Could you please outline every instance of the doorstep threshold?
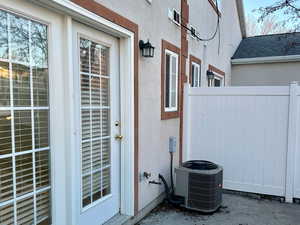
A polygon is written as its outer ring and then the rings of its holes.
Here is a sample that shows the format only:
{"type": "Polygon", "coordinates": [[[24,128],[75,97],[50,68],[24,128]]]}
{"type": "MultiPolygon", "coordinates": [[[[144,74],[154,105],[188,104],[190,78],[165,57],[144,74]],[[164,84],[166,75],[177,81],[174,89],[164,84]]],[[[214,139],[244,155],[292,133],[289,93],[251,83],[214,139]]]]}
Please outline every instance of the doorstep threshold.
{"type": "Polygon", "coordinates": [[[130,220],[131,216],[119,214],[116,215],[109,220],[102,225],[120,225],[124,224],[130,220]]]}
{"type": "Polygon", "coordinates": [[[136,224],[140,221],[145,217],[164,200],[165,196],[165,193],[163,192],[155,199],[151,202],[145,207],[141,210],[139,211],[137,215],[133,216],[124,215],[120,214],[120,213],[110,219],[110,220],[103,224],[104,225],[131,225],[136,224]]]}

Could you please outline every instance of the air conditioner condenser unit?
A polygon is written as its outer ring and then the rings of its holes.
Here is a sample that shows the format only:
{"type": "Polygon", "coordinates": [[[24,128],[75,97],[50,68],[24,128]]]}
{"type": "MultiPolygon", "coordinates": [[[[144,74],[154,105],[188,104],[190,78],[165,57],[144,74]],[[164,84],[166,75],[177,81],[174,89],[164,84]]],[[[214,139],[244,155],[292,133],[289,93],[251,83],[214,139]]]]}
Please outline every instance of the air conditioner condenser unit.
{"type": "Polygon", "coordinates": [[[184,198],[184,207],[190,209],[195,210],[206,213],[211,213],[217,210],[221,206],[222,202],[223,171],[223,168],[220,166],[211,162],[200,160],[195,160],[183,163],[181,167],[175,169],[176,179],[175,194],[184,198]]]}

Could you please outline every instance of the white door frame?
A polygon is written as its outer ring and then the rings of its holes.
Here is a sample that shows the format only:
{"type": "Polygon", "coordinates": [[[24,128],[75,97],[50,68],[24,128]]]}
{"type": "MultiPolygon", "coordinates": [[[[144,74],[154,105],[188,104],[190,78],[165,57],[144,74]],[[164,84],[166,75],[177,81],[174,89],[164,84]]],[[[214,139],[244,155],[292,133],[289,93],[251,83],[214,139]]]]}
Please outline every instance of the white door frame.
{"type": "Polygon", "coordinates": [[[42,8],[23,0],[13,0],[15,1],[0,0],[0,8],[25,17],[34,20],[47,24],[48,28],[48,49],[49,81],[49,92],[50,134],[51,171],[51,184],[52,206],[52,224],[66,224],[66,198],[65,200],[66,192],[66,168],[61,166],[65,164],[65,154],[62,150],[66,144],[64,133],[65,123],[63,114],[64,104],[64,99],[61,97],[64,96],[64,86],[63,73],[62,71],[64,58],[60,51],[63,47],[63,40],[57,38],[62,36],[63,29],[60,17],[55,12],[42,8]]]}
{"type": "MultiPolygon", "coordinates": [[[[53,12],[61,12],[64,18],[63,24],[63,28],[64,33],[60,33],[64,40],[57,40],[62,48],[63,55],[53,56],[53,50],[58,47],[52,45],[53,41],[50,34],[49,44],[50,92],[59,101],[59,105],[51,106],[50,100],[50,110],[52,110],[52,117],[57,121],[51,120],[51,134],[56,143],[51,143],[53,147],[51,152],[52,164],[52,219],[53,225],[60,224],[76,224],[76,207],[73,203],[76,198],[75,187],[76,183],[74,177],[77,176],[72,168],[75,166],[75,154],[71,154],[75,146],[75,138],[79,131],[75,129],[75,117],[72,112],[75,106],[74,96],[73,55],[72,34],[73,36],[72,20],[78,20],[82,23],[88,24],[94,28],[103,31],[119,38],[120,40],[120,92],[122,131],[124,138],[121,144],[121,214],[134,216],[134,120],[135,116],[134,111],[134,33],[99,16],[98,16],[68,0],[42,0],[12,1],[0,0],[0,4],[28,15],[33,14],[37,19],[44,18],[42,11],[47,11],[47,9],[39,10],[38,6],[49,9],[53,12]],[[54,81],[50,74],[55,74],[64,79],[54,81]],[[63,68],[63,75],[60,70],[56,69],[54,63],[59,63],[63,68]],[[60,152],[53,149],[60,145],[60,152]],[[32,7],[34,9],[32,13],[28,13],[32,7]]],[[[57,24],[50,24],[49,32],[59,31],[54,27],[57,24]]],[[[58,22],[60,18],[55,19],[58,22]]]]}
{"type": "MultiPolygon", "coordinates": [[[[66,71],[66,85],[69,85],[66,91],[67,105],[67,109],[74,109],[75,105],[74,98],[74,91],[73,60],[73,54],[75,54],[72,43],[73,27],[72,23],[73,19],[80,19],[83,13],[88,14],[86,19],[90,19],[94,22],[92,27],[99,30],[103,31],[104,21],[106,26],[105,31],[107,31],[107,23],[111,24],[110,25],[112,35],[119,37],[120,41],[120,106],[122,126],[121,127],[121,134],[125,136],[121,144],[121,171],[120,175],[121,179],[121,204],[120,213],[129,216],[134,216],[134,115],[134,34],[121,27],[116,25],[81,8],[75,5],[78,15],[79,16],[66,16],[65,21],[66,29],[65,40],[67,40],[66,47],[67,48],[66,57],[68,59],[66,71]]],[[[67,150],[71,151],[76,147],[75,145],[76,141],[74,140],[80,131],[75,129],[75,125],[74,124],[78,122],[66,109],[66,118],[69,118],[69,125],[66,131],[70,134],[69,137],[67,150]]],[[[75,155],[70,153],[72,163],[68,162],[68,187],[72,190],[69,199],[72,203],[78,194],[75,190],[74,191],[76,182],[73,178],[77,176],[72,168],[76,165],[75,155]]],[[[76,212],[76,206],[70,202],[68,214],[68,221],[71,221],[70,224],[77,224],[75,212],[76,212]]],[[[74,7],[74,4],[66,1],[59,1],[74,7]]]]}
{"type": "MultiPolygon", "coordinates": [[[[70,7],[78,13],[78,15],[67,16],[65,22],[67,27],[66,38],[65,40],[69,40],[67,47],[67,53],[69,61],[67,75],[69,82],[65,83],[69,85],[74,84],[73,68],[72,55],[73,57],[72,34],[73,36],[72,27],[72,19],[80,19],[82,15],[93,21],[93,28],[103,30],[103,26],[105,26],[104,30],[107,31],[107,27],[110,27],[110,33],[120,38],[120,92],[121,122],[122,120],[121,132],[124,136],[121,146],[121,214],[132,216],[134,215],[134,115],[134,39],[134,35],[133,33],[94,14],[68,1],[60,0],[55,0],[55,2],[60,2],[60,7],[65,6],[70,7]]],[[[74,124],[75,118],[70,118],[72,121],[69,132],[73,134],[69,143],[71,146],[67,149],[71,150],[75,142],[76,141],[72,140],[79,131],[74,129],[74,124]]],[[[74,108],[74,103],[73,94],[74,88],[70,87],[67,94],[69,100],[72,99],[69,103],[71,105],[67,108],[74,108]]],[[[74,210],[72,210],[71,214],[72,222],[75,219],[74,210]]],[[[69,187],[74,188],[74,181],[71,179],[69,187]]],[[[76,177],[76,174],[69,174],[69,178],[76,177]]],[[[73,195],[69,199],[75,199],[76,192],[75,194],[73,190],[73,195]]],[[[75,170],[68,168],[70,172],[75,170]]],[[[75,158],[71,160],[74,162],[75,158]]],[[[76,224],[76,220],[75,223],[70,224],[76,224]]]]}

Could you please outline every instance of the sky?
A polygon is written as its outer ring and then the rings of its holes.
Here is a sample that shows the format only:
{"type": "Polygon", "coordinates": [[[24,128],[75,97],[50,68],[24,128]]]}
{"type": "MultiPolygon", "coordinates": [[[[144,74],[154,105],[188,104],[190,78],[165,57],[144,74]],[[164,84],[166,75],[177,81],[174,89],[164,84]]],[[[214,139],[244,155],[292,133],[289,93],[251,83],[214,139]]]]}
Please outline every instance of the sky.
{"type": "Polygon", "coordinates": [[[260,7],[269,5],[273,3],[275,1],[273,0],[244,0],[244,5],[246,13],[246,15],[252,13],[251,11],[254,9],[256,9],[260,7]]]}
{"type": "MultiPolygon", "coordinates": [[[[243,0],[244,3],[245,13],[246,18],[250,16],[256,18],[258,18],[259,14],[257,12],[253,12],[254,9],[257,9],[261,7],[269,6],[276,2],[278,0],[243,0]]],[[[282,21],[286,15],[285,15],[282,13],[278,13],[277,12],[276,17],[278,21],[282,21]]],[[[258,33],[254,35],[260,35],[260,33],[258,33]]]]}
{"type": "MultiPolygon", "coordinates": [[[[276,2],[276,0],[242,0],[244,1],[245,15],[247,16],[251,15],[256,16],[258,16],[258,13],[252,11],[261,7],[269,6],[276,2]]],[[[279,13],[278,15],[280,20],[281,19],[285,16],[283,14],[279,13]]]]}

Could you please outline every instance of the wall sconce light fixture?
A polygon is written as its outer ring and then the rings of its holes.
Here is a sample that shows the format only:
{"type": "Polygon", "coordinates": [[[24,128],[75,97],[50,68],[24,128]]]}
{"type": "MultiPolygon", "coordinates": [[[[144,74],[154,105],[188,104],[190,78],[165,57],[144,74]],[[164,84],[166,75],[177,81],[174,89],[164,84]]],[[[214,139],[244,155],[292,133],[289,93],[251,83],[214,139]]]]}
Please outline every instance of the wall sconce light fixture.
{"type": "Polygon", "coordinates": [[[149,58],[150,57],[154,57],[154,51],[155,47],[153,47],[151,43],[150,44],[149,39],[146,43],[142,40],[140,40],[139,43],[139,47],[141,51],[142,56],[145,57],[149,58]]]}
{"type": "Polygon", "coordinates": [[[213,82],[215,77],[215,75],[211,70],[207,70],[208,85],[209,87],[213,86],[213,82]]]}

